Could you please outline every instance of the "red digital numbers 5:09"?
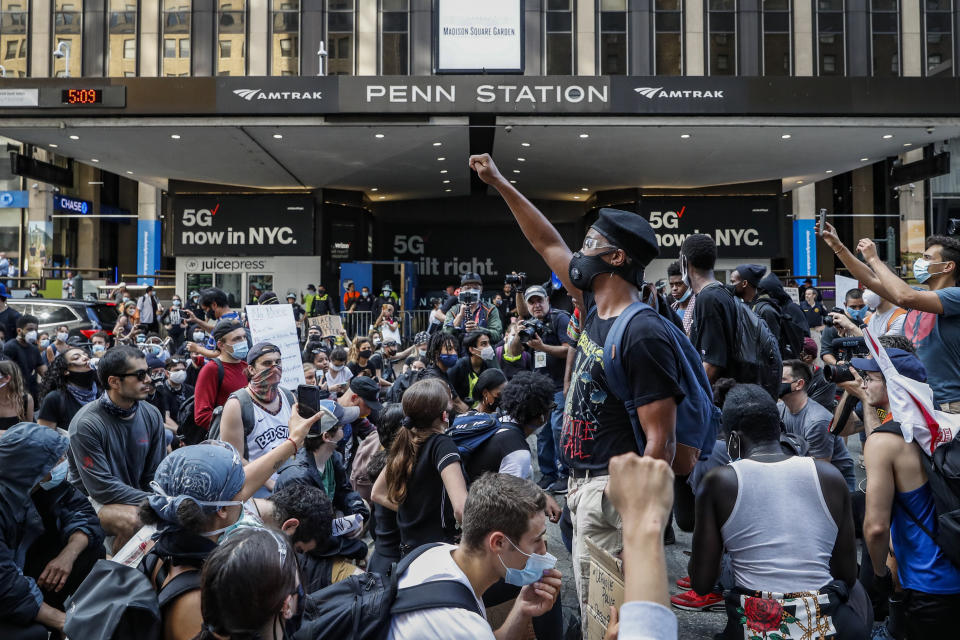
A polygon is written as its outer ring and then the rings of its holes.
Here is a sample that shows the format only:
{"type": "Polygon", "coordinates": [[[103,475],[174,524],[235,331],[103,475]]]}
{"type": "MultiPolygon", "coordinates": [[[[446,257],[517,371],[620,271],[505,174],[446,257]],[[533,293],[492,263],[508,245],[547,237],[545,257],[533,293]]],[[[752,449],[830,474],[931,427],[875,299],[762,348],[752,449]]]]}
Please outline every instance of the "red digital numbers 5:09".
{"type": "Polygon", "coordinates": [[[81,105],[100,104],[102,101],[102,90],[94,89],[64,89],[62,92],[62,103],[72,105],[77,104],[81,105]]]}

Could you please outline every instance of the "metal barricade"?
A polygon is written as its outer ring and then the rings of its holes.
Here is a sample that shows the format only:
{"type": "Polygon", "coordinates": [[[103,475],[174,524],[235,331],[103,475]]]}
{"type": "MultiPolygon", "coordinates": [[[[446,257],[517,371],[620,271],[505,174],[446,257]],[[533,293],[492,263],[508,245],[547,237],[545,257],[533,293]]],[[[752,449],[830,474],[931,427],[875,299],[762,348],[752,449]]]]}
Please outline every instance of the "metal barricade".
{"type": "Polygon", "coordinates": [[[400,311],[401,325],[401,333],[405,342],[405,346],[412,342],[416,334],[427,330],[429,326],[431,310],[400,311]]]}
{"type": "Polygon", "coordinates": [[[350,312],[342,311],[340,314],[344,329],[345,329],[350,340],[361,335],[365,336],[369,334],[370,327],[374,319],[371,311],[358,311],[350,312]]]}

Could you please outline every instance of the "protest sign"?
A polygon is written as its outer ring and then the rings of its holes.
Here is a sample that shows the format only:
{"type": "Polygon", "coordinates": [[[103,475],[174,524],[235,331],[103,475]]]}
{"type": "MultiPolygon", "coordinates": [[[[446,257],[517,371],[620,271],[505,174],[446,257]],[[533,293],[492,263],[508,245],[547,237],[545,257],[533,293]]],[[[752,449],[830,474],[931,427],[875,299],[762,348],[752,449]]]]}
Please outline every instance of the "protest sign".
{"type": "Polygon", "coordinates": [[[321,330],[321,337],[334,337],[340,334],[343,326],[340,316],[336,315],[327,315],[323,316],[317,316],[308,318],[308,326],[318,326],[321,330]]]}
{"type": "Polygon", "coordinates": [[[292,391],[296,391],[297,386],[305,383],[298,337],[291,304],[282,305],[249,305],[245,307],[253,344],[260,342],[269,342],[280,348],[282,357],[283,375],[281,385],[292,391]]]}

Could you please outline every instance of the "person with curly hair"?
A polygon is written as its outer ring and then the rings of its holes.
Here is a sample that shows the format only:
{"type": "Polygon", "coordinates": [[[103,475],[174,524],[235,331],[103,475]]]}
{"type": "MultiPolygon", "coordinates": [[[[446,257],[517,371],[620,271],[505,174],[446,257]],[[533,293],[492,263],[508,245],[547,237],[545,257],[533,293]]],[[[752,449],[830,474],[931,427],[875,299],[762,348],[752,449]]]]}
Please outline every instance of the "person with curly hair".
{"type": "Polygon", "coordinates": [[[3,359],[0,363],[0,434],[11,427],[21,422],[33,422],[34,404],[32,396],[26,392],[21,373],[19,367],[12,361],[3,359]]]}
{"type": "Polygon", "coordinates": [[[97,373],[90,365],[90,359],[85,349],[77,347],[71,347],[56,356],[44,376],[41,391],[42,401],[37,414],[37,422],[42,425],[54,428],[67,429],[72,419],[83,406],[95,400],[101,394],[97,384],[97,373]]]}

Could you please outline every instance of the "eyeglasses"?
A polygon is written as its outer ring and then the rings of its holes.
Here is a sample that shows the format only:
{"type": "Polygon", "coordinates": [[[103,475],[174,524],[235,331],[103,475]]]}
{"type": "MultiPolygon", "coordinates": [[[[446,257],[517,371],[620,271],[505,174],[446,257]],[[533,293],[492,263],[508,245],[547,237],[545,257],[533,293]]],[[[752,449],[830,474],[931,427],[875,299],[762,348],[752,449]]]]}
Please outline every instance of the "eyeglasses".
{"type": "Polygon", "coordinates": [[[149,369],[142,369],[136,371],[119,374],[115,377],[122,377],[120,378],[135,376],[140,381],[146,381],[149,377],[149,369]]]}
{"type": "Polygon", "coordinates": [[[586,250],[605,249],[617,249],[619,248],[612,245],[606,244],[601,244],[601,240],[595,237],[586,237],[583,242],[582,249],[586,250]]]}

